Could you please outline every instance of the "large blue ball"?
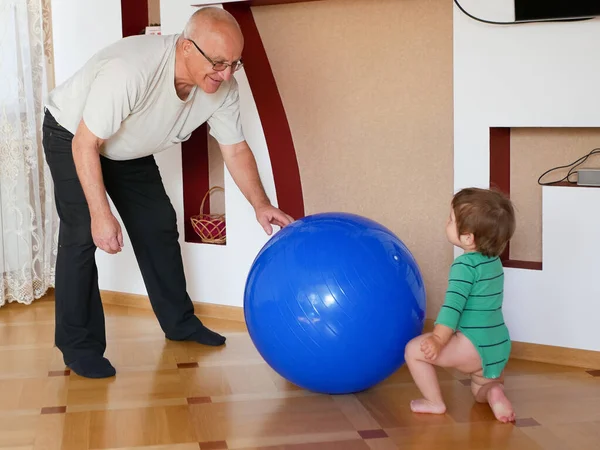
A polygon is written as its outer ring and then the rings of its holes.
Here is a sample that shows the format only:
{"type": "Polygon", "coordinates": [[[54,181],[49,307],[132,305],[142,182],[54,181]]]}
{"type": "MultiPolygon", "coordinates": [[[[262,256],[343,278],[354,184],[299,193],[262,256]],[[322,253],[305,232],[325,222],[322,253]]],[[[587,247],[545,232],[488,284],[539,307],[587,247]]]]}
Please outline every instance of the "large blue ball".
{"type": "Polygon", "coordinates": [[[298,386],[317,393],[342,394],[358,392],[369,388],[385,379],[403,365],[405,345],[422,331],[425,309],[425,288],[419,268],[414,258],[402,241],[387,228],[367,218],[347,213],[325,213],[305,217],[287,226],[274,235],[261,250],[253,263],[246,282],[244,304],[246,322],[251,339],[266,362],[280,375],[298,386]]]}

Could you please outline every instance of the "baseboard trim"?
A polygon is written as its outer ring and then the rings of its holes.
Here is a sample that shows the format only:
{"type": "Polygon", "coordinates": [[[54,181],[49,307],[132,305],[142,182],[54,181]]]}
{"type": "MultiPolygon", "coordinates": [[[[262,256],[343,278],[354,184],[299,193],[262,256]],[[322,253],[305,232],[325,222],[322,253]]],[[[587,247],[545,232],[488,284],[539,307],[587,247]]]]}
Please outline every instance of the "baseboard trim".
{"type": "MultiPolygon", "coordinates": [[[[600,352],[553,346],[544,345],[513,341],[512,343],[511,358],[521,360],[565,366],[576,367],[587,369],[600,369],[600,352]]],[[[434,324],[434,319],[425,319],[424,332],[429,332],[433,330],[434,324]]]]}
{"type": "Polygon", "coordinates": [[[566,366],[577,367],[587,369],[600,369],[600,352],[570,348],[520,342],[513,341],[512,346],[511,357],[517,359],[566,366]]]}
{"type": "MultiPolygon", "coordinates": [[[[583,368],[588,369],[600,369],[600,352],[561,347],[536,344],[513,341],[512,346],[511,358],[528,361],[583,368]]],[[[244,322],[244,313],[241,307],[195,302],[194,307],[195,313],[200,316],[240,322],[244,322]]],[[[102,300],[104,304],[121,306],[140,309],[152,310],[147,296],[113,291],[101,291],[102,300]]],[[[434,319],[426,319],[424,325],[424,331],[429,332],[433,330],[434,324],[434,319]]]]}
{"type": "MultiPolygon", "coordinates": [[[[200,316],[240,322],[245,322],[243,308],[239,307],[207,303],[202,303],[194,302],[194,310],[196,314],[200,316]]],[[[101,293],[102,303],[109,305],[113,305],[148,310],[152,310],[148,297],[143,295],[103,290],[101,293]]]]}

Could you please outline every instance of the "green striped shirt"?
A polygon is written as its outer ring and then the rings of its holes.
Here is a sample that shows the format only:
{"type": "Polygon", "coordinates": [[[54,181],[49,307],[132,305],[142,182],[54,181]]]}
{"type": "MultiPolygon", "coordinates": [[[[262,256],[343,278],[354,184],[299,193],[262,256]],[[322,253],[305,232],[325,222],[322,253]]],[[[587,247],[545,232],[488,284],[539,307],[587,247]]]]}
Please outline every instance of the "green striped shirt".
{"type": "Polygon", "coordinates": [[[504,273],[502,263],[498,257],[487,257],[477,252],[469,252],[456,258],[450,269],[449,280],[444,302],[435,323],[447,326],[453,330],[462,332],[469,339],[481,354],[484,376],[490,378],[498,378],[508,360],[511,346],[509,333],[504,321],[502,310],[504,283],[504,273]]]}

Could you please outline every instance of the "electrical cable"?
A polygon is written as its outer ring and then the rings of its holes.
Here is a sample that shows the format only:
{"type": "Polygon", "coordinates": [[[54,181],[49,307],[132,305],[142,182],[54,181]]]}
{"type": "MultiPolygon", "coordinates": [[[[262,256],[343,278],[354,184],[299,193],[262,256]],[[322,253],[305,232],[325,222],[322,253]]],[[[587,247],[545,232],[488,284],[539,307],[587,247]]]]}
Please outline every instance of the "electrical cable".
{"type": "Polygon", "coordinates": [[[571,175],[574,173],[574,169],[582,164],[591,156],[595,154],[600,154],[600,148],[596,148],[590,152],[586,155],[581,157],[577,160],[568,165],[560,166],[550,169],[543,173],[538,179],[538,184],[544,186],[554,185],[565,181],[572,184],[576,184],[576,182],[570,180],[571,175]],[[541,180],[544,176],[553,171],[567,168],[573,166],[569,171],[566,176],[559,180],[542,183],[541,180]]]}

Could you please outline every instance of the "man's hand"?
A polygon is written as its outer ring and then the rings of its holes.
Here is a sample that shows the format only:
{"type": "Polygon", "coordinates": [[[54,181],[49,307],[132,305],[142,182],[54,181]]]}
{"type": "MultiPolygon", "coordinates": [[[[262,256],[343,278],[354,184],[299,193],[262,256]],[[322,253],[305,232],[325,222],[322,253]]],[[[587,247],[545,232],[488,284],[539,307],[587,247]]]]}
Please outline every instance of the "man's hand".
{"type": "Polygon", "coordinates": [[[276,225],[283,228],[294,221],[294,219],[277,208],[271,205],[267,205],[256,208],[256,217],[258,221],[269,236],[271,235],[273,230],[271,224],[276,225]]]}
{"type": "Polygon", "coordinates": [[[115,254],[121,251],[123,244],[123,240],[122,231],[119,223],[112,213],[107,215],[92,217],[91,222],[91,230],[94,243],[97,247],[110,254],[115,254]]]}
{"type": "Polygon", "coordinates": [[[439,337],[433,334],[422,340],[421,345],[421,350],[425,356],[426,360],[435,361],[439,355],[442,347],[442,343],[439,337]]]}

